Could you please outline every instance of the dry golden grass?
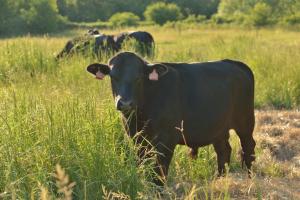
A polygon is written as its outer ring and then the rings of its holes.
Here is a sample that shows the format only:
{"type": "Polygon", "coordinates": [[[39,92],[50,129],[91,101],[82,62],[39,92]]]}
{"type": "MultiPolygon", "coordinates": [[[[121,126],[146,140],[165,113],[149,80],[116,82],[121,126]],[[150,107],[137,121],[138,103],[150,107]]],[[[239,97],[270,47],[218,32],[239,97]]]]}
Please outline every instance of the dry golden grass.
{"type": "Polygon", "coordinates": [[[105,186],[102,186],[103,195],[102,198],[104,200],[130,200],[130,197],[127,195],[121,192],[113,192],[106,189],[105,186]]]}
{"type": "Polygon", "coordinates": [[[277,160],[279,164],[284,164],[284,162],[291,162],[290,164],[300,167],[300,161],[297,157],[299,158],[300,154],[300,148],[299,144],[300,140],[300,111],[258,111],[256,115],[257,123],[256,132],[255,130],[257,141],[258,139],[259,143],[264,150],[269,150],[273,158],[277,160]]]}
{"type": "Polygon", "coordinates": [[[300,199],[300,131],[300,112],[296,110],[292,111],[284,110],[279,111],[277,110],[262,110],[256,112],[256,121],[255,138],[259,148],[262,152],[258,152],[258,156],[254,168],[261,172],[255,177],[256,187],[260,187],[262,199],[300,199]],[[270,175],[273,175],[272,179],[270,175]]]}
{"type": "MultiPolygon", "coordinates": [[[[56,172],[52,175],[55,177],[56,181],[57,191],[58,197],[56,198],[55,199],[60,200],[72,200],[73,187],[74,187],[76,183],[75,182],[71,182],[68,175],[66,173],[64,169],[58,164],[56,166],[56,172]]],[[[41,195],[40,196],[41,200],[49,200],[54,198],[49,195],[48,189],[42,186],[40,187],[41,191],[41,195]]]]}

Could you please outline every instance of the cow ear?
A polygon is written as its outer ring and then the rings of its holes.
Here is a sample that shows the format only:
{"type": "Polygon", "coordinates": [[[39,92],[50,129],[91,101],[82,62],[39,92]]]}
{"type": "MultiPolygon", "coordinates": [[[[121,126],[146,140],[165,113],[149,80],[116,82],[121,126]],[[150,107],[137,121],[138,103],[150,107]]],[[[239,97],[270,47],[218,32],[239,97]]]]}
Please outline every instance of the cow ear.
{"type": "Polygon", "coordinates": [[[87,71],[95,75],[97,79],[102,79],[107,75],[110,73],[110,69],[108,65],[96,63],[92,64],[88,66],[87,67],[87,71]]]}
{"type": "Polygon", "coordinates": [[[149,80],[156,81],[163,76],[168,73],[169,70],[167,66],[163,64],[147,64],[148,70],[149,80]]]}

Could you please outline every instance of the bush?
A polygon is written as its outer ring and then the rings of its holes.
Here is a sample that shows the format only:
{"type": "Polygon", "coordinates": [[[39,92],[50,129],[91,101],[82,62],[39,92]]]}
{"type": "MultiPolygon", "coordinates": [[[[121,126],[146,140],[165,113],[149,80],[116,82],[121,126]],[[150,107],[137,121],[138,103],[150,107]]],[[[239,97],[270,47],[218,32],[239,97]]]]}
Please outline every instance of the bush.
{"type": "Polygon", "coordinates": [[[185,23],[201,23],[205,21],[206,20],[206,16],[204,15],[198,15],[198,16],[191,14],[193,15],[190,15],[182,21],[185,23]]]}
{"type": "Polygon", "coordinates": [[[212,16],[210,20],[213,24],[217,24],[230,23],[234,21],[230,18],[226,18],[228,17],[221,16],[217,14],[216,14],[212,16]]]}
{"type": "Polygon", "coordinates": [[[3,6],[1,3],[0,10],[0,35],[13,34],[20,34],[29,32],[32,33],[46,33],[55,31],[62,27],[66,24],[67,20],[60,15],[59,15],[57,7],[56,0],[37,0],[19,1],[15,1],[18,3],[13,3],[9,0],[3,0],[3,6]]]}
{"type": "Polygon", "coordinates": [[[64,23],[64,18],[58,14],[58,10],[57,8],[56,1],[54,0],[41,0],[39,1],[32,1],[30,4],[30,9],[28,10],[21,9],[21,14],[25,20],[27,24],[29,31],[33,33],[45,33],[55,31],[64,23]]]}
{"type": "Polygon", "coordinates": [[[134,14],[130,12],[123,12],[121,13],[117,13],[110,17],[109,22],[111,22],[112,26],[136,26],[140,20],[140,18],[134,14]]]}
{"type": "Polygon", "coordinates": [[[272,14],[272,8],[268,5],[265,3],[256,3],[254,7],[251,12],[251,14],[249,17],[249,22],[253,25],[258,26],[262,26],[267,25],[271,23],[270,17],[272,14]]]}
{"type": "Polygon", "coordinates": [[[145,18],[150,21],[152,21],[160,25],[162,25],[166,23],[168,21],[176,21],[181,19],[183,15],[182,14],[179,7],[175,4],[171,3],[172,4],[168,4],[161,2],[160,2],[148,6],[145,11],[144,14],[145,18]]]}
{"type": "Polygon", "coordinates": [[[18,10],[19,10],[18,6],[10,2],[8,1],[10,0],[1,0],[0,13],[0,35],[10,34],[14,34],[17,32],[19,32],[24,29],[25,23],[21,17],[20,15],[19,17],[18,10]]]}
{"type": "Polygon", "coordinates": [[[283,24],[291,25],[300,24],[300,12],[289,16],[284,17],[281,22],[283,24]]]}

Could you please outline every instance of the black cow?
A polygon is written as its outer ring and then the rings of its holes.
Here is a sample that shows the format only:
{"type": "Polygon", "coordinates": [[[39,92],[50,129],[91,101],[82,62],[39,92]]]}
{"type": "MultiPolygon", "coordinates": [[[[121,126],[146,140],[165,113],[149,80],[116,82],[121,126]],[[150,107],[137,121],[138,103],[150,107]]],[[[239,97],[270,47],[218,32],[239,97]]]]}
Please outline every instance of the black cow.
{"type": "MultiPolygon", "coordinates": [[[[137,142],[142,142],[144,137],[158,150],[156,172],[162,179],[154,179],[156,184],[162,184],[166,175],[176,144],[187,145],[192,149],[192,155],[196,155],[198,148],[212,143],[217,154],[218,170],[221,176],[224,172],[226,163],[230,161],[231,148],[228,141],[230,129],[234,129],[240,139],[243,153],[242,160],[250,171],[251,165],[255,158],[254,152],[255,142],[252,136],[255,122],[254,113],[254,75],[248,66],[241,62],[230,60],[222,60],[213,62],[195,63],[162,63],[150,64],[132,52],[122,52],[110,59],[108,65],[95,63],[88,66],[87,70],[99,79],[103,79],[105,75],[109,75],[111,79],[112,92],[116,102],[116,108],[122,112],[128,135],[133,138],[138,131],[141,136],[137,136],[137,142]]],[[[150,147],[146,145],[139,154],[142,159],[144,151],[150,147]]]]}
{"type": "Polygon", "coordinates": [[[93,49],[95,54],[98,54],[102,52],[108,52],[108,53],[112,52],[116,52],[118,50],[116,44],[114,40],[114,36],[112,35],[107,35],[103,34],[101,35],[97,35],[93,37],[95,37],[95,41],[93,49]]]}
{"type": "Polygon", "coordinates": [[[128,41],[130,39],[134,39],[137,43],[138,44],[137,51],[142,55],[146,55],[150,56],[153,55],[154,51],[154,40],[151,34],[145,31],[133,31],[129,32],[124,32],[116,36],[115,37],[114,39],[119,50],[121,49],[123,44],[124,44],[124,41],[128,41]]]}
{"type": "Polygon", "coordinates": [[[101,52],[115,52],[118,50],[116,44],[114,40],[114,36],[111,35],[99,34],[96,33],[100,33],[96,30],[90,30],[87,32],[89,33],[82,36],[74,38],[74,39],[68,41],[63,49],[56,57],[56,59],[59,59],[65,56],[74,54],[75,53],[84,53],[88,51],[92,51],[95,55],[100,55],[101,52]]]}

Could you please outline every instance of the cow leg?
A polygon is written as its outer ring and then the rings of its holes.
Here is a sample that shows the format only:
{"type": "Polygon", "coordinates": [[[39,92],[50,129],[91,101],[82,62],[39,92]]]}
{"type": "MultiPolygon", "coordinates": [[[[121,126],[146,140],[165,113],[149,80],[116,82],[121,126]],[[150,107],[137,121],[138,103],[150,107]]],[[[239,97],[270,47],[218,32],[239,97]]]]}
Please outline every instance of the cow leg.
{"type": "Polygon", "coordinates": [[[157,176],[154,179],[154,183],[159,186],[163,186],[166,181],[166,179],[168,172],[169,166],[174,153],[175,145],[170,146],[166,146],[162,143],[158,143],[158,144],[156,147],[157,153],[155,169],[154,169],[157,176]]]}
{"type": "Polygon", "coordinates": [[[59,59],[66,55],[68,55],[71,51],[71,50],[74,46],[74,45],[73,41],[68,41],[64,48],[63,49],[56,57],[56,59],[59,59]]]}
{"type": "Polygon", "coordinates": [[[254,116],[255,115],[251,116],[250,120],[246,120],[244,124],[237,129],[236,128],[236,133],[237,133],[239,137],[241,142],[242,150],[241,154],[242,164],[245,163],[247,167],[249,177],[251,177],[251,169],[252,163],[255,159],[255,151],[254,151],[256,143],[255,142],[253,137],[254,121],[254,116]]]}
{"type": "Polygon", "coordinates": [[[190,158],[195,159],[197,159],[198,152],[198,148],[190,148],[189,154],[190,158]]]}
{"type": "Polygon", "coordinates": [[[251,176],[251,169],[252,163],[255,159],[255,153],[254,151],[256,143],[255,142],[252,135],[247,135],[249,136],[243,135],[241,137],[240,135],[241,147],[242,145],[242,150],[241,154],[242,164],[244,163],[246,164],[249,176],[250,178],[251,176]]]}
{"type": "Polygon", "coordinates": [[[134,135],[134,141],[138,148],[137,154],[139,159],[138,164],[144,163],[143,162],[143,161],[148,159],[152,157],[153,155],[152,150],[152,146],[144,136],[140,135],[136,135],[135,137],[134,135]]]}
{"type": "Polygon", "coordinates": [[[137,136],[135,142],[140,145],[138,152],[138,155],[139,159],[138,164],[142,163],[143,161],[155,156],[154,173],[156,173],[152,177],[152,181],[158,186],[163,186],[166,181],[167,176],[170,163],[173,156],[174,151],[175,147],[175,144],[173,145],[168,144],[169,143],[158,142],[159,140],[152,141],[152,144],[146,142],[144,138],[140,136],[137,136]],[[153,149],[154,146],[157,153],[153,153],[152,149],[153,149]]]}
{"type": "Polygon", "coordinates": [[[227,131],[224,138],[213,143],[213,145],[217,155],[218,169],[219,176],[220,176],[224,175],[225,171],[225,163],[230,163],[230,159],[231,153],[232,150],[228,140],[229,140],[229,132],[227,131]]]}

